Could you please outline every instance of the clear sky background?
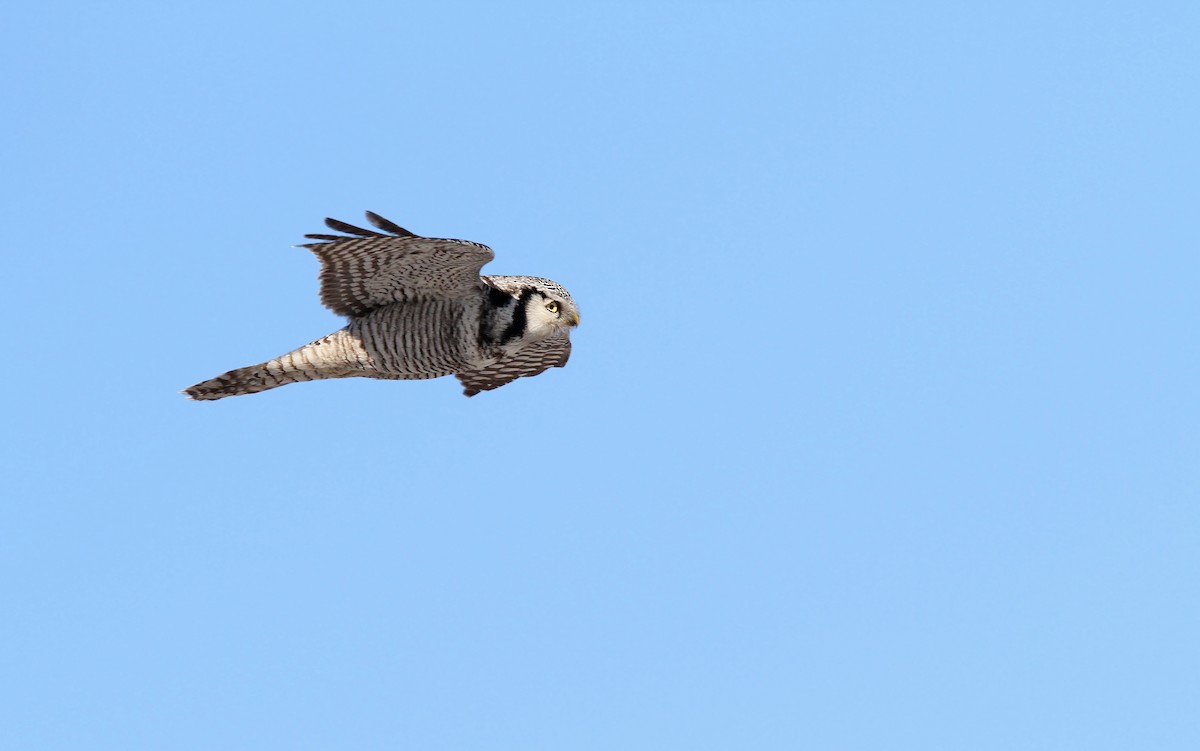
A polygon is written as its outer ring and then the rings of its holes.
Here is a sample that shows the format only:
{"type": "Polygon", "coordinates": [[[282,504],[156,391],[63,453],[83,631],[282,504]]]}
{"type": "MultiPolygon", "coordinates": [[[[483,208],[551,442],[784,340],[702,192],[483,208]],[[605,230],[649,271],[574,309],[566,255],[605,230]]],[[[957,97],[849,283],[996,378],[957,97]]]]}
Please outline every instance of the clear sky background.
{"type": "Polygon", "coordinates": [[[2,12],[5,357],[0,536],[0,747],[7,749],[1200,749],[1200,354],[1197,349],[1200,270],[1200,7],[1193,3],[371,3],[18,3],[2,12]],[[484,241],[498,253],[488,273],[547,275],[570,288],[583,313],[569,366],[466,400],[456,382],[325,381],[207,404],[184,400],[181,387],[301,345],[342,325],[317,302],[316,258],[293,246],[330,216],[358,223],[368,208],[422,234],[484,241]]]}

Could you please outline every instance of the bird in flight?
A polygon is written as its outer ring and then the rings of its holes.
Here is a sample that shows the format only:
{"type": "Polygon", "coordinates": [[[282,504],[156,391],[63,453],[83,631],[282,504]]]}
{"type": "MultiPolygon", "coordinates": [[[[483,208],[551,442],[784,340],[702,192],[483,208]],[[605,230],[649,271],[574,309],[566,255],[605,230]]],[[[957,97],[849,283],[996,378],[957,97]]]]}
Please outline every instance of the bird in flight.
{"type": "Polygon", "coordinates": [[[342,234],[310,234],[305,237],[318,241],[300,246],[312,250],[320,261],[320,299],[330,310],[349,319],[344,328],[267,362],[232,370],[183,390],[192,400],[211,400],[263,391],[296,382],[345,377],[409,380],[457,375],[468,397],[567,363],[570,352],[570,330],[579,324],[579,311],[568,290],[552,280],[530,276],[480,276],[481,268],[495,257],[490,247],[470,241],[421,237],[370,211],[365,214],[374,231],[327,218],[326,226],[342,234]]]}

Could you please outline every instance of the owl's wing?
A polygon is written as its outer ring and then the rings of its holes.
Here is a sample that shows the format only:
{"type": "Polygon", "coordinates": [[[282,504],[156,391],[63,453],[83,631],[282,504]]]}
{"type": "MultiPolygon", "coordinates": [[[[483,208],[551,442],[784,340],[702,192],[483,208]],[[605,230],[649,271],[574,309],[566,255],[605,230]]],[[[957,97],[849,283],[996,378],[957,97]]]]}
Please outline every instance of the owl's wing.
{"type": "Polygon", "coordinates": [[[456,377],[461,381],[464,387],[464,394],[469,397],[477,394],[481,391],[491,390],[504,385],[518,378],[538,375],[551,367],[563,367],[567,363],[571,349],[569,337],[566,333],[559,333],[525,346],[509,357],[490,366],[477,370],[458,373],[456,377]]]}
{"type": "Polygon", "coordinates": [[[320,295],[323,304],[338,315],[359,316],[375,308],[393,303],[424,299],[453,297],[479,290],[483,285],[480,275],[481,268],[495,257],[487,246],[469,241],[420,237],[372,212],[366,212],[367,219],[382,232],[360,228],[334,219],[326,219],[326,225],[347,235],[311,234],[306,238],[322,241],[299,246],[312,250],[321,262],[320,295]]]}

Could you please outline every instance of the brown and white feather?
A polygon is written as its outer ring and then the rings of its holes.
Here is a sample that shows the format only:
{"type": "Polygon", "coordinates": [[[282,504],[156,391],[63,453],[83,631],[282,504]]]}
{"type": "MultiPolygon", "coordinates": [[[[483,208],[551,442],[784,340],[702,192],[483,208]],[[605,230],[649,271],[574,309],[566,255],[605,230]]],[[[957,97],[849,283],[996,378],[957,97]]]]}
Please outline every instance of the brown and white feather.
{"type": "Polygon", "coordinates": [[[568,335],[564,333],[554,335],[527,345],[509,357],[484,368],[456,373],[457,377],[463,385],[465,396],[473,396],[483,391],[495,389],[519,378],[539,375],[550,367],[565,367],[570,355],[571,345],[568,335]]]}

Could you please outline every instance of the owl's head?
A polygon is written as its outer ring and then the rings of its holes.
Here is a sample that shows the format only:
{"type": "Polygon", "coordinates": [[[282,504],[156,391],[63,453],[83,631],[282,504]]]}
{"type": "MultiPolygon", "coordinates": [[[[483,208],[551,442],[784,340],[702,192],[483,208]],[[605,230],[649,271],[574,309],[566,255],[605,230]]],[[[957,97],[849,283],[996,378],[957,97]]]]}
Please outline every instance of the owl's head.
{"type": "Polygon", "coordinates": [[[551,280],[539,278],[530,278],[520,297],[524,301],[526,322],[526,337],[540,339],[561,331],[566,331],[579,324],[579,312],[575,302],[566,289],[551,280]]]}

